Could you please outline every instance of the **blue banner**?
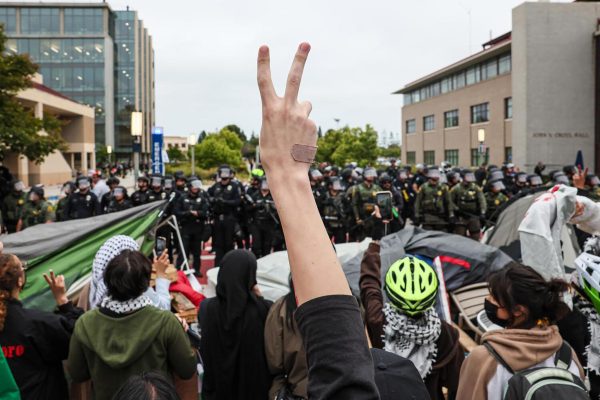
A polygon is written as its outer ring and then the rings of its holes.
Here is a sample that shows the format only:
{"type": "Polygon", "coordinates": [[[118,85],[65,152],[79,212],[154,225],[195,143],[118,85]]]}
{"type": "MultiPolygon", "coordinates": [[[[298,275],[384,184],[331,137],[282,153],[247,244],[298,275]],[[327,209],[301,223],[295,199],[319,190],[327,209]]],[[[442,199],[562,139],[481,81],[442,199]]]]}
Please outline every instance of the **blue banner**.
{"type": "Polygon", "coordinates": [[[163,144],[163,127],[152,127],[152,172],[156,174],[164,174],[164,165],[162,156],[163,144]]]}

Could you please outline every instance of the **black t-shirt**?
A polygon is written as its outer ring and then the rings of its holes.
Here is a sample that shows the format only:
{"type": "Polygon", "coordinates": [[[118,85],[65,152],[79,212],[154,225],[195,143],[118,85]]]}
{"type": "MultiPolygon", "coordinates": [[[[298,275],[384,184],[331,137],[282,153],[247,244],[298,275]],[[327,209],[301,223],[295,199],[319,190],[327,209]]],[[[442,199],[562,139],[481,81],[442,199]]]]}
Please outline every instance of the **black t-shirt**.
{"type": "Polygon", "coordinates": [[[302,335],[307,356],[308,368],[308,396],[311,400],[331,399],[374,400],[380,398],[375,382],[373,362],[368,346],[364,327],[356,299],[352,296],[340,295],[334,295],[317,298],[307,302],[300,306],[295,313],[295,317],[302,335]]]}

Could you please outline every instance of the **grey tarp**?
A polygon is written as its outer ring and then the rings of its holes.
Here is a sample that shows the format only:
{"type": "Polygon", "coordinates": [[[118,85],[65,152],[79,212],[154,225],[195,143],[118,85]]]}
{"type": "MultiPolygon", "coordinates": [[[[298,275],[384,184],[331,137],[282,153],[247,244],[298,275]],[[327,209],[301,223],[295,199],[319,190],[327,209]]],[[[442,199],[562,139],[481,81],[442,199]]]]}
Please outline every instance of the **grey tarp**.
{"type": "MultiPolygon", "coordinates": [[[[489,274],[506,266],[512,259],[503,252],[494,247],[483,244],[462,236],[436,231],[428,231],[418,228],[408,226],[395,234],[384,237],[381,242],[382,279],[392,263],[406,254],[420,255],[433,259],[439,256],[441,260],[447,290],[452,291],[469,284],[484,281],[489,274]]],[[[343,269],[355,294],[359,292],[358,282],[360,273],[360,265],[362,258],[362,252],[343,264],[343,269]]]]}

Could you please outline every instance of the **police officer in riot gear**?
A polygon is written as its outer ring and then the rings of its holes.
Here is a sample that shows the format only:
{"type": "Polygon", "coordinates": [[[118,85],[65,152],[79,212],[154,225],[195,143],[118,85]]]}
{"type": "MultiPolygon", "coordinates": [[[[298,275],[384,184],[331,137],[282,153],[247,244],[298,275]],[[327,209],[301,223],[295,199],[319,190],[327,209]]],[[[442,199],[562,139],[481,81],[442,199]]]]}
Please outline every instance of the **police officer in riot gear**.
{"type": "Polygon", "coordinates": [[[503,181],[500,179],[490,182],[490,190],[485,194],[487,208],[486,215],[486,219],[490,221],[495,222],[498,216],[498,212],[509,200],[508,196],[506,196],[503,192],[505,188],[503,181]]]}
{"type": "Polygon", "coordinates": [[[164,178],[163,183],[163,190],[166,194],[168,198],[172,192],[173,193],[175,189],[174,186],[174,181],[172,176],[167,174],[164,178]]]}
{"type": "Polygon", "coordinates": [[[61,190],[60,196],[56,206],[55,214],[55,218],[57,222],[66,220],[64,215],[64,211],[69,195],[75,192],[76,188],[75,184],[71,181],[66,181],[61,190]]]}
{"type": "Polygon", "coordinates": [[[469,170],[462,171],[462,183],[456,185],[450,192],[451,206],[457,218],[454,222],[453,233],[466,237],[468,232],[468,237],[478,241],[480,237],[481,227],[481,221],[485,220],[486,210],[486,201],[482,190],[476,183],[476,179],[474,173],[469,170]]]}
{"type": "Polygon", "coordinates": [[[151,176],[150,183],[150,189],[148,192],[147,203],[164,200],[167,198],[167,194],[163,190],[162,186],[163,182],[163,179],[161,175],[156,174],[151,176]]]}
{"type": "Polygon", "coordinates": [[[128,209],[133,207],[133,206],[128,196],[126,188],[122,186],[117,186],[112,190],[112,195],[106,208],[106,213],[111,213],[120,211],[128,209]]]}
{"type": "Polygon", "coordinates": [[[176,171],[174,175],[175,181],[175,190],[181,194],[187,191],[187,179],[184,174],[183,171],[176,171]]]}
{"type": "Polygon", "coordinates": [[[91,190],[91,183],[90,178],[82,176],[77,179],[78,191],[70,195],[65,206],[64,214],[65,220],[79,219],[91,217],[101,213],[99,201],[97,197],[91,190]]]}
{"type": "Polygon", "coordinates": [[[109,192],[105,193],[102,197],[100,201],[100,205],[102,213],[107,213],[108,204],[112,198],[114,189],[120,184],[120,180],[116,177],[112,176],[112,177],[108,178],[106,182],[110,190],[109,192]]]}
{"type": "Polygon", "coordinates": [[[427,170],[427,182],[422,185],[417,195],[415,203],[415,225],[422,224],[423,229],[431,230],[448,231],[448,225],[450,221],[454,221],[454,212],[450,205],[450,193],[447,186],[439,182],[440,180],[440,171],[434,167],[427,170]]]}
{"type": "Polygon", "coordinates": [[[345,194],[340,180],[337,176],[329,180],[328,189],[320,200],[320,204],[318,204],[328,234],[330,238],[333,238],[334,243],[338,244],[347,242],[346,235],[347,231],[346,226],[347,214],[346,216],[345,194]]]}
{"type": "Polygon", "coordinates": [[[364,181],[360,184],[353,187],[351,202],[356,225],[355,229],[359,230],[357,233],[357,239],[360,241],[366,237],[372,237],[375,226],[377,221],[372,217],[375,210],[376,200],[376,193],[382,190],[375,182],[377,178],[377,171],[373,168],[366,168],[363,173],[364,181]],[[362,226],[362,233],[360,230],[362,226]]]}
{"type": "Polygon", "coordinates": [[[394,187],[392,177],[385,173],[379,177],[379,183],[383,191],[389,191],[392,195],[392,218],[389,223],[389,227],[387,230],[387,234],[396,233],[404,227],[404,221],[401,216],[404,206],[404,201],[401,192],[394,187]]]}
{"type": "MultiPolygon", "coordinates": [[[[202,181],[193,175],[189,180],[189,190],[180,196],[174,206],[174,213],[180,223],[183,246],[187,256],[192,256],[192,267],[197,275],[201,275],[200,269],[201,265],[201,250],[202,242],[207,240],[206,233],[208,227],[206,224],[208,218],[210,206],[208,197],[202,188],[202,181]]],[[[181,254],[176,262],[179,267],[183,264],[184,258],[181,254]]]]}
{"type": "Polygon", "coordinates": [[[25,186],[22,181],[18,180],[12,183],[12,191],[4,197],[1,210],[2,212],[2,221],[6,230],[9,234],[16,232],[17,224],[19,220],[21,212],[26,200],[26,195],[24,192],[25,186]]]}
{"type": "Polygon", "coordinates": [[[17,227],[17,232],[33,226],[46,223],[53,222],[54,218],[54,212],[51,204],[46,201],[44,197],[44,189],[39,186],[34,186],[30,192],[27,201],[23,207],[17,227]]]}
{"type": "Polygon", "coordinates": [[[131,197],[131,201],[134,207],[145,204],[149,202],[149,194],[150,196],[149,185],[150,181],[147,177],[142,175],[138,177],[137,182],[138,186],[138,190],[133,193],[131,197]]]}
{"type": "Polygon", "coordinates": [[[269,189],[267,179],[263,177],[260,182],[258,191],[251,196],[251,204],[247,208],[251,216],[250,231],[253,239],[252,244],[252,251],[258,259],[271,253],[271,249],[274,247],[276,235],[280,229],[280,224],[276,209],[275,204],[269,189]]]}
{"type": "Polygon", "coordinates": [[[219,265],[220,261],[226,253],[234,248],[235,233],[237,222],[236,218],[237,210],[241,203],[242,192],[241,185],[233,180],[233,172],[229,166],[222,166],[218,172],[218,181],[211,188],[212,203],[214,216],[213,245],[216,254],[215,265],[219,265]]]}

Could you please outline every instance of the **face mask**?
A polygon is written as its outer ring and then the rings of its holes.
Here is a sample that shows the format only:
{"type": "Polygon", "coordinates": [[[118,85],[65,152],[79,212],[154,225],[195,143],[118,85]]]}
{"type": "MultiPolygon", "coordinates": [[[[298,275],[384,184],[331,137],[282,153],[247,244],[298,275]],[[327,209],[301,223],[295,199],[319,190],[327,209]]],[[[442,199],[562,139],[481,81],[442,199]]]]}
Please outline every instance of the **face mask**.
{"type": "Polygon", "coordinates": [[[485,299],[484,302],[484,309],[489,320],[493,323],[505,329],[509,322],[510,321],[501,319],[497,316],[497,314],[499,307],[496,305],[492,303],[487,299],[485,299]]]}

